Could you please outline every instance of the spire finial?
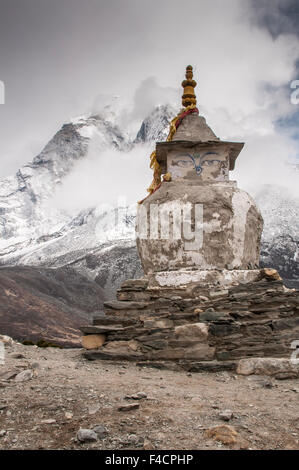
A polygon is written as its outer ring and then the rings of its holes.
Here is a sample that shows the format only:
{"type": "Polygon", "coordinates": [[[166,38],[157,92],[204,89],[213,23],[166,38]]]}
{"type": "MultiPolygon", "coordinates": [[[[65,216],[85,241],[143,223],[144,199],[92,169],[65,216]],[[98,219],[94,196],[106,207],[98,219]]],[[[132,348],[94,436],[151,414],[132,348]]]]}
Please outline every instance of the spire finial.
{"type": "Polygon", "coordinates": [[[193,67],[189,64],[186,68],[186,76],[185,74],[186,79],[182,83],[182,87],[184,88],[184,92],[182,98],[182,105],[185,107],[192,105],[196,106],[196,96],[194,90],[197,84],[195,80],[193,80],[193,67]]]}

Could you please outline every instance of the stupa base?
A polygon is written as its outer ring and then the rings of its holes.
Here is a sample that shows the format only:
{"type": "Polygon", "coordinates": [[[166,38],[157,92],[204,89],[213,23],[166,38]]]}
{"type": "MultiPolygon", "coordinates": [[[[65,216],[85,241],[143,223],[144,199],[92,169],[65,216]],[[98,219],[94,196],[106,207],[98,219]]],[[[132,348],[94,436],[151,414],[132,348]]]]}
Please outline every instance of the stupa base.
{"type": "Polygon", "coordinates": [[[214,269],[208,270],[180,269],[182,270],[170,271],[164,271],[151,274],[146,276],[149,280],[149,286],[172,287],[199,285],[200,286],[220,286],[223,288],[239,284],[253,282],[261,280],[263,276],[263,272],[261,269],[243,270],[214,269]]]}
{"type": "Polygon", "coordinates": [[[290,358],[293,342],[299,338],[299,291],[286,289],[275,270],[259,270],[260,277],[256,281],[239,283],[236,285],[212,287],[210,285],[193,282],[186,286],[151,285],[150,279],[129,280],[124,283],[117,294],[117,300],[105,302],[105,313],[94,318],[92,326],[83,326],[85,357],[91,360],[99,359],[103,360],[134,361],[139,364],[163,367],[173,367],[191,371],[233,369],[241,358],[270,357],[290,358]],[[95,345],[100,345],[96,350],[95,345]]]}

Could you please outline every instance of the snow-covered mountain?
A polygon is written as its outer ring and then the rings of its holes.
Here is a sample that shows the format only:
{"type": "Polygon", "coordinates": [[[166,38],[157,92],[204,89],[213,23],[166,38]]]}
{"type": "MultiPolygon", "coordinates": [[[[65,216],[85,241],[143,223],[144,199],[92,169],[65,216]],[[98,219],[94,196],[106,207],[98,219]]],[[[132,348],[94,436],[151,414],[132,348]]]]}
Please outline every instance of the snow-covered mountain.
{"type": "MultiPolygon", "coordinates": [[[[86,158],[91,145],[96,141],[98,154],[110,148],[125,152],[145,142],[153,142],[157,140],[165,140],[168,130],[168,125],[175,112],[170,106],[158,106],[143,122],[136,136],[130,139],[126,132],[117,125],[117,120],[111,112],[87,117],[80,117],[63,126],[50,141],[39,155],[30,163],[25,165],[13,176],[0,180],[0,265],[30,265],[48,267],[63,267],[70,266],[91,280],[95,280],[106,292],[107,296],[112,295],[114,291],[125,279],[141,276],[142,272],[135,245],[135,219],[136,203],[132,206],[104,211],[98,207],[87,208],[75,215],[54,207],[49,202],[79,160],[86,158]]],[[[265,220],[262,253],[262,261],[265,265],[276,267],[286,279],[297,282],[299,278],[298,261],[298,228],[299,212],[298,203],[290,195],[276,187],[256,188],[256,198],[265,220]]]]}
{"type": "MultiPolygon", "coordinates": [[[[292,194],[286,187],[270,185],[265,185],[261,187],[257,187],[253,195],[257,203],[261,210],[264,220],[264,226],[262,238],[261,255],[261,264],[265,267],[272,266],[276,268],[289,286],[299,288],[299,202],[297,197],[292,194]]],[[[295,165],[294,171],[298,171],[295,165]]]]}

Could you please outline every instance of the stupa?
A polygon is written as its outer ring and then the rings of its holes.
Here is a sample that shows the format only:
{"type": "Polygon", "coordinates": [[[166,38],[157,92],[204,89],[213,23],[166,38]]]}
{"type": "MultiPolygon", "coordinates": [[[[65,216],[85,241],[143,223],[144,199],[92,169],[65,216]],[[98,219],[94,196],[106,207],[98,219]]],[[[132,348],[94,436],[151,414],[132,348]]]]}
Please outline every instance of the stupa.
{"type": "Polygon", "coordinates": [[[132,360],[141,365],[181,368],[188,371],[235,369],[239,360],[250,357],[289,357],[293,341],[299,337],[299,291],[287,289],[276,270],[259,268],[260,243],[263,221],[259,210],[252,198],[229,179],[229,172],[234,169],[235,162],[245,143],[219,140],[196,108],[195,83],[192,66],[187,66],[186,78],[182,83],[184,90],[182,100],[183,108],[170,124],[170,132],[166,142],[157,142],[156,149],[151,156],[151,166],[154,171],[154,178],[149,190],[149,195],[138,204],[136,227],[136,242],[144,273],[144,278],[125,281],[117,292],[117,300],[105,302],[103,312],[95,316],[91,325],[81,327],[84,356],[88,359],[132,360]]]}
{"type": "Polygon", "coordinates": [[[143,269],[151,283],[164,286],[187,284],[195,282],[225,285],[256,280],[260,276],[259,265],[260,242],[263,222],[260,212],[253,200],[246,192],[238,189],[236,181],[229,181],[229,172],[235,168],[235,161],[243,147],[243,143],[221,141],[208,126],[204,117],[199,116],[196,104],[192,66],[187,66],[186,79],[182,84],[184,88],[182,103],[185,108],[179,118],[178,127],[171,141],[156,143],[156,160],[162,173],[167,174],[167,179],[147,198],[138,206],[137,223],[137,246],[143,269]]]}

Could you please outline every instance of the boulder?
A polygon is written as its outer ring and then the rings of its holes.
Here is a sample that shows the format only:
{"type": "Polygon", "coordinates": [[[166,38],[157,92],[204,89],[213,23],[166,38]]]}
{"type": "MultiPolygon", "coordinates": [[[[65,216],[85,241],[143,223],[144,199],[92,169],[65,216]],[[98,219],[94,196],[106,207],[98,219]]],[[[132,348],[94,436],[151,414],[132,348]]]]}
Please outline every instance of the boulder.
{"type": "Polygon", "coordinates": [[[118,406],[117,410],[120,411],[127,412],[125,411],[130,411],[136,409],[137,409],[141,406],[140,405],[136,403],[131,403],[133,404],[126,404],[118,406]]]}
{"type": "Polygon", "coordinates": [[[97,434],[94,430],[88,429],[79,429],[78,433],[77,434],[77,438],[80,442],[84,443],[89,442],[94,442],[98,440],[98,438],[97,434]]]}
{"type": "Polygon", "coordinates": [[[263,274],[266,279],[275,281],[279,280],[283,280],[282,279],[279,274],[277,270],[275,269],[268,268],[264,268],[262,271],[263,274]]]}
{"type": "Polygon", "coordinates": [[[102,347],[106,340],[106,336],[103,334],[92,334],[88,335],[82,336],[81,341],[83,348],[88,350],[95,349],[102,347]]]}
{"type": "Polygon", "coordinates": [[[218,415],[220,419],[224,421],[230,421],[233,417],[233,412],[231,410],[227,409],[222,411],[218,415]]]}
{"type": "Polygon", "coordinates": [[[257,357],[251,358],[241,359],[238,364],[237,369],[237,373],[241,375],[252,375],[250,374],[275,376],[279,374],[286,373],[290,373],[294,374],[299,378],[299,370],[298,366],[292,364],[289,359],[283,358],[266,358],[257,357]]]}
{"type": "Polygon", "coordinates": [[[17,382],[22,382],[30,380],[33,376],[33,374],[32,370],[28,370],[30,369],[26,370],[25,370],[16,375],[15,380],[17,382]]]}

